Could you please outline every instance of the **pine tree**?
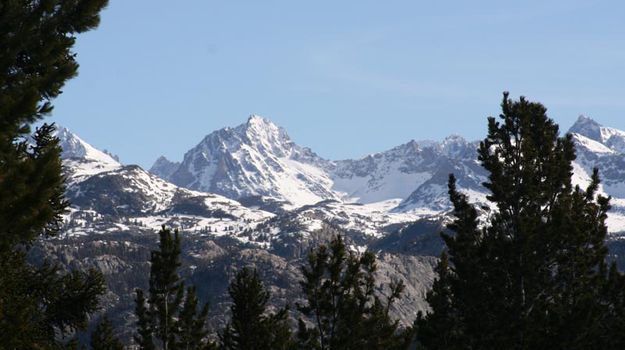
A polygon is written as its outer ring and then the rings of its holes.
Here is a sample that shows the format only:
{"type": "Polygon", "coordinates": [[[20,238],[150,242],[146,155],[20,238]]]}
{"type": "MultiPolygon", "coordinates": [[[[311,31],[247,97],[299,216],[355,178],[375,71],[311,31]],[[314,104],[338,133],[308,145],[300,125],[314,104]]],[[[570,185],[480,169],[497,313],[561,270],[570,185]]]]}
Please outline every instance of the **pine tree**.
{"type": "Polygon", "coordinates": [[[229,293],[233,303],[231,307],[232,318],[221,335],[222,347],[229,350],[242,350],[246,349],[267,350],[283,350],[290,349],[293,345],[292,334],[287,322],[288,310],[284,308],[275,313],[268,313],[267,310],[270,294],[264,287],[256,270],[244,268],[239,271],[229,287],[229,293]]]}
{"type": "Polygon", "coordinates": [[[302,286],[306,301],[306,305],[299,305],[297,309],[313,323],[309,326],[303,319],[299,320],[298,334],[299,348],[306,349],[338,350],[349,349],[386,349],[403,348],[405,338],[398,330],[398,321],[393,321],[389,316],[390,305],[401,296],[404,286],[401,282],[396,282],[391,285],[390,295],[386,301],[382,301],[375,293],[376,287],[375,279],[376,265],[375,255],[369,251],[360,255],[347,251],[344,241],[340,235],[336,235],[329,245],[322,245],[308,255],[308,264],[303,269],[304,278],[302,286]]]}
{"type": "Polygon", "coordinates": [[[155,348],[153,337],[153,332],[151,326],[151,320],[143,290],[137,288],[136,292],[135,307],[135,314],[137,318],[137,334],[135,334],[134,339],[141,350],[154,350],[155,348]]]}
{"type": "Polygon", "coordinates": [[[451,274],[447,254],[443,252],[435,271],[439,277],[434,282],[431,290],[428,294],[427,300],[431,308],[437,312],[427,314],[427,319],[420,311],[415,322],[415,331],[418,332],[418,338],[420,343],[428,344],[428,348],[436,349],[459,350],[464,348],[458,338],[462,336],[462,329],[457,327],[462,323],[456,318],[458,317],[451,300],[452,296],[450,282],[451,274]]]}
{"type": "Polygon", "coordinates": [[[198,313],[198,300],[195,287],[187,287],[185,301],[178,317],[176,328],[177,344],[176,348],[185,350],[208,349],[213,345],[205,341],[208,335],[208,331],[206,327],[206,322],[208,314],[208,304],[205,304],[198,313]]]}
{"type": "Polygon", "coordinates": [[[78,65],[72,50],[76,35],[96,27],[99,21],[99,13],[106,4],[106,0],[61,1],[8,0],[0,2],[0,128],[0,270],[0,343],[5,348],[44,349],[58,346],[64,335],[85,327],[88,315],[97,309],[97,296],[103,292],[103,277],[95,271],[63,273],[53,265],[33,266],[26,262],[26,252],[30,244],[40,236],[56,234],[62,225],[61,216],[69,204],[63,197],[65,189],[58,140],[53,136],[54,126],[44,124],[38,128],[30,141],[31,125],[52,112],[52,102],[60,93],[65,82],[76,75],[78,65]]]}
{"type": "Polygon", "coordinates": [[[485,223],[480,223],[477,210],[468,202],[468,197],[457,190],[455,177],[450,176],[449,193],[455,219],[449,227],[455,235],[443,235],[450,259],[441,259],[438,270],[440,276],[427,298],[433,310],[419,320],[418,339],[429,349],[588,349],[599,348],[600,340],[623,332],[612,325],[622,311],[622,294],[612,297],[605,291],[621,283],[622,275],[606,266],[607,250],[604,243],[607,231],[605,221],[610,200],[597,194],[599,179],[596,169],[586,190],[571,185],[572,161],[576,158],[571,135],[559,137],[558,126],[547,117],[545,106],[525,100],[511,101],[505,92],[499,123],[492,116],[488,121],[488,135],[478,149],[479,161],[490,174],[485,186],[491,193],[487,198],[496,208],[485,223]]]}
{"type": "Polygon", "coordinates": [[[107,317],[103,317],[103,318],[93,332],[92,332],[90,345],[92,350],[123,350],[123,344],[119,340],[114,334],[112,325],[110,321],[107,317]]]}
{"type": "Polygon", "coordinates": [[[205,304],[199,311],[197,297],[194,287],[186,288],[178,273],[180,265],[180,239],[177,229],[173,233],[163,226],[159,234],[159,249],[151,252],[151,266],[149,282],[149,292],[147,300],[142,290],[138,289],[135,301],[135,311],[137,318],[137,332],[135,340],[142,350],[151,350],[156,348],[166,350],[191,349],[208,349],[212,347],[212,343],[206,339],[207,333],[206,327],[208,308],[205,304]]]}

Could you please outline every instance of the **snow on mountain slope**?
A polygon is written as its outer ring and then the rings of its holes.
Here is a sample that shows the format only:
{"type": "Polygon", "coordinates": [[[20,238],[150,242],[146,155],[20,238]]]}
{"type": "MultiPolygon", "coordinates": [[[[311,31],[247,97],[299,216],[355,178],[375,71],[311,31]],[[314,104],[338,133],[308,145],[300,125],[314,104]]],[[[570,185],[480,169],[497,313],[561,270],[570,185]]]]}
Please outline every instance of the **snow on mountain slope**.
{"type": "Polygon", "coordinates": [[[574,162],[573,183],[583,188],[588,186],[593,169],[598,167],[601,180],[600,194],[612,196],[612,207],[607,221],[610,232],[618,232],[625,231],[625,132],[612,128],[605,127],[585,116],[581,116],[569,130],[573,137],[576,146],[577,158],[574,162]]]}
{"type": "MultiPolygon", "coordinates": [[[[481,169],[475,162],[477,143],[468,142],[459,136],[450,136],[441,142],[427,141],[411,141],[387,151],[371,155],[355,160],[330,161],[319,157],[309,149],[297,145],[288,136],[286,131],[264,118],[253,115],[243,124],[234,128],[225,128],[209,134],[196,146],[185,154],[183,162],[171,175],[160,169],[165,162],[160,158],[154,166],[154,173],[180,186],[195,190],[217,193],[233,199],[244,199],[248,197],[261,196],[277,202],[290,203],[286,208],[291,209],[325,200],[340,200],[367,204],[391,200],[407,200],[416,189],[427,183],[431,184],[434,176],[452,168],[451,163],[460,163],[456,168],[466,170],[466,180],[461,183],[473,184],[481,178],[481,169]]],[[[430,206],[439,210],[446,206],[445,199],[437,195],[438,204],[430,206]]],[[[428,188],[430,196],[422,201],[431,201],[433,188],[428,188]]],[[[446,182],[447,172],[441,181],[446,182]]],[[[408,208],[410,203],[406,203],[403,207],[408,208]]]]}
{"type": "Polygon", "coordinates": [[[441,212],[451,210],[451,204],[448,197],[448,189],[447,187],[449,174],[453,173],[457,180],[458,187],[464,192],[469,195],[469,200],[480,205],[486,204],[486,189],[481,185],[487,178],[486,173],[480,165],[474,160],[464,160],[441,158],[437,171],[425,182],[419,186],[401,203],[393,211],[410,212],[435,211],[441,212]]]}
{"type": "Polygon", "coordinates": [[[362,203],[376,202],[397,198],[404,200],[393,210],[397,212],[406,211],[418,211],[423,212],[447,210],[449,206],[446,186],[448,174],[454,172],[459,179],[459,184],[462,188],[477,191],[483,190],[480,185],[485,178],[485,172],[476,161],[477,142],[468,142],[458,135],[453,135],[440,142],[427,141],[421,142],[413,141],[384,152],[355,161],[344,161],[336,162],[337,166],[333,173],[334,185],[333,189],[346,193],[350,197],[362,203]]]}
{"type": "Polygon", "coordinates": [[[133,224],[157,229],[164,224],[196,232],[203,232],[214,226],[215,234],[225,232],[232,233],[238,230],[250,229],[259,223],[274,216],[270,213],[248,208],[233,200],[222,196],[181,188],[145,171],[141,167],[134,165],[123,166],[111,156],[95,148],[65,128],[59,128],[57,133],[63,151],[62,155],[64,167],[69,179],[66,195],[72,206],[66,217],[67,226],[65,232],[71,235],[79,235],[128,229],[130,217],[133,224]]]}
{"type": "Polygon", "coordinates": [[[261,117],[252,115],[247,122],[235,128],[225,128],[214,132],[205,137],[199,144],[186,153],[180,166],[168,179],[177,185],[191,189],[219,194],[235,199],[252,196],[264,196],[280,201],[285,200],[296,206],[314,203],[326,199],[338,199],[337,194],[330,190],[332,182],[328,175],[321,170],[325,161],[308,149],[299,146],[292,142],[285,130],[261,117]]]}
{"type": "Polygon", "coordinates": [[[59,139],[62,150],[62,157],[67,173],[69,183],[77,182],[95,174],[120,168],[122,165],[110,155],[95,148],[70,131],[66,128],[58,125],[55,134],[59,139]]]}
{"type": "Polygon", "coordinates": [[[135,164],[96,174],[78,183],[73,184],[68,187],[68,197],[74,205],[87,209],[93,209],[100,213],[117,216],[133,216],[149,214],[184,214],[206,216],[214,215],[215,203],[220,203],[222,208],[228,208],[221,215],[239,215],[255,219],[259,216],[252,214],[253,210],[243,207],[236,202],[221,196],[180,188],[157,177],[148,173],[135,164]]]}
{"type": "Polygon", "coordinates": [[[618,153],[625,153],[625,132],[614,128],[605,127],[588,117],[581,115],[574,125],[569,130],[570,133],[581,135],[598,142],[618,153]]]}
{"type": "Polygon", "coordinates": [[[386,233],[385,228],[392,224],[405,223],[415,221],[415,216],[408,214],[391,212],[392,208],[397,205],[397,201],[390,200],[368,204],[344,203],[337,201],[325,201],[312,206],[306,206],[298,209],[298,213],[302,218],[306,218],[306,231],[312,232],[320,228],[323,223],[329,223],[348,231],[356,231],[369,236],[376,237],[381,237],[386,233]]]}
{"type": "Polygon", "coordinates": [[[404,199],[409,196],[412,191],[431,177],[436,157],[430,148],[422,149],[417,142],[413,141],[406,144],[396,147],[388,151],[367,156],[361,159],[338,161],[331,173],[333,181],[333,189],[344,194],[350,200],[362,203],[372,203],[392,199],[404,199]]]}
{"type": "MultiPolygon", "coordinates": [[[[338,207],[342,205],[347,208],[353,203],[372,204],[383,202],[389,214],[412,215],[412,219],[445,212],[450,208],[446,185],[449,173],[455,173],[460,189],[468,193],[472,201],[484,205],[486,192],[482,185],[487,175],[476,159],[477,142],[469,142],[458,136],[451,136],[440,142],[430,141],[412,141],[389,150],[354,160],[331,161],[321,158],[309,149],[295,144],[284,130],[266,119],[253,115],[243,124],[234,128],[225,128],[211,133],[185,155],[180,165],[161,157],[152,168],[153,173],[191,191],[213,192],[231,199],[245,201],[247,206],[268,208],[276,213],[322,202],[319,207],[334,203],[331,217],[339,212],[338,207]],[[388,208],[388,203],[396,203],[395,208],[388,208]]],[[[614,208],[610,215],[611,231],[625,231],[625,212],[625,132],[616,129],[603,127],[588,117],[580,117],[570,130],[577,148],[577,159],[574,163],[573,183],[585,187],[588,183],[593,167],[599,167],[603,181],[601,191],[614,197],[614,208]]],[[[80,182],[96,174],[103,174],[90,181],[123,183],[128,178],[140,179],[139,174],[127,175],[132,169],[124,167],[107,154],[96,150],[64,129],[59,134],[63,140],[64,154],[72,182],[80,182]]],[[[168,201],[155,197],[151,201],[159,201],[158,210],[168,201]]],[[[359,214],[346,208],[345,212],[357,218],[359,214]]]]}

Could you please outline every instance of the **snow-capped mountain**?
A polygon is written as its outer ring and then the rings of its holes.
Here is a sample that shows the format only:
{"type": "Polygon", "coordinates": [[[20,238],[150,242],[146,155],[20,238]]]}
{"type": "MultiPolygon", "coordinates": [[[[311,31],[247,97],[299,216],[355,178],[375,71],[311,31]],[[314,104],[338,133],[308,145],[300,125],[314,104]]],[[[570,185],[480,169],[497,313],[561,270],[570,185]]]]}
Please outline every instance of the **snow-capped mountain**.
{"type": "Polygon", "coordinates": [[[583,188],[589,184],[593,168],[597,168],[602,182],[600,189],[603,194],[612,196],[612,209],[609,215],[608,224],[610,231],[614,232],[625,231],[625,132],[620,130],[603,126],[588,117],[580,116],[576,122],[569,130],[576,145],[577,157],[574,163],[574,169],[573,182],[583,188]]]}
{"type": "MultiPolygon", "coordinates": [[[[218,193],[229,198],[246,202],[250,196],[261,197],[283,205],[288,210],[329,200],[344,204],[353,203],[388,207],[388,203],[397,203],[387,211],[395,213],[412,213],[415,218],[443,213],[450,209],[447,193],[447,180],[450,172],[456,176],[459,188],[467,193],[474,202],[484,205],[487,192],[482,184],[488,176],[477,160],[477,142],[469,142],[459,136],[451,136],[440,142],[430,141],[411,141],[386,151],[351,160],[329,160],[321,158],[309,149],[295,144],[288,136],[285,130],[264,118],[253,115],[243,124],[234,128],[225,128],[209,134],[195,147],[186,153],[183,162],[179,165],[160,157],[153,167],[152,172],[180,186],[191,189],[218,193]]],[[[612,196],[614,209],[610,215],[611,231],[625,231],[625,132],[602,126],[583,115],[569,130],[576,144],[578,157],[574,164],[573,184],[587,185],[593,167],[599,167],[603,181],[602,186],[604,193],[612,196]]]]}
{"type": "MultiPolygon", "coordinates": [[[[275,214],[245,206],[224,196],[182,188],[145,171],[137,165],[122,165],[103,152],[97,150],[66,129],[58,133],[62,145],[67,148],[63,154],[65,169],[69,176],[67,196],[72,205],[59,236],[42,242],[41,254],[53,259],[69,269],[79,266],[98,268],[106,276],[109,289],[104,305],[107,310],[115,310],[110,316],[119,324],[127,323],[132,310],[133,289],[146,283],[149,267],[146,261],[156,238],[155,231],[164,225],[181,229],[186,270],[184,274],[195,281],[201,296],[211,299],[212,320],[223,323],[228,300],[227,285],[236,269],[253,264],[262,273],[266,284],[272,291],[272,304],[281,305],[301,297],[296,286],[301,279],[300,270],[302,258],[314,246],[331,238],[334,231],[319,231],[323,227],[339,228],[352,250],[363,251],[372,243],[416,219],[412,214],[389,212],[400,200],[393,200],[365,205],[339,201],[337,192],[328,189],[332,183],[329,170],[336,167],[305,149],[291,143],[284,132],[274,128],[270,134],[255,127],[268,121],[251,118],[249,126],[227,130],[226,135],[235,137],[234,141],[218,135],[208,143],[232,141],[223,150],[237,149],[243,161],[249,155],[254,162],[250,164],[265,172],[270,165],[285,173],[269,178],[272,182],[286,179],[303,181],[295,192],[306,191],[322,200],[312,205],[305,205],[275,214]],[[311,177],[320,173],[328,181],[324,188],[333,199],[324,199],[326,194],[315,193],[311,177]],[[265,160],[260,158],[264,153],[272,156],[265,160]]],[[[403,324],[412,323],[415,304],[421,311],[427,307],[422,297],[433,280],[435,260],[432,256],[406,256],[393,253],[388,254],[380,251],[378,268],[381,280],[388,284],[390,276],[402,279],[406,285],[405,298],[391,310],[403,324]]],[[[163,158],[151,171],[166,170],[171,164],[163,158]]],[[[400,236],[385,238],[383,245],[395,247],[400,236]]],[[[423,252],[419,244],[410,251],[423,252]]],[[[243,170],[254,171],[249,166],[243,170]]],[[[281,195],[290,193],[277,191],[281,195]]]]}
{"type": "Polygon", "coordinates": [[[108,154],[98,150],[67,129],[59,127],[56,134],[63,149],[62,158],[68,181],[66,195],[72,205],[71,215],[81,216],[87,210],[114,221],[123,218],[133,217],[137,220],[157,223],[154,227],[158,228],[160,224],[167,222],[170,215],[185,216],[187,227],[205,225],[210,223],[231,226],[235,223],[257,221],[273,216],[269,213],[245,207],[233,200],[218,195],[194,191],[185,188],[181,188],[147,172],[137,165],[122,165],[108,154]],[[158,217],[166,218],[159,221],[158,217]]]}
{"type": "Polygon", "coordinates": [[[62,151],[62,157],[66,172],[70,185],[76,182],[82,181],[90,176],[103,172],[121,168],[122,164],[116,159],[108,153],[101,151],[86,142],[66,128],[61,126],[57,126],[55,136],[59,138],[62,151]]]}
{"type": "MultiPolygon", "coordinates": [[[[55,259],[68,269],[94,267],[104,272],[110,289],[105,305],[119,325],[129,322],[133,307],[132,292],[137,286],[146,285],[149,268],[146,260],[155,243],[155,232],[162,225],[181,228],[185,263],[185,275],[197,282],[199,293],[211,301],[212,319],[221,323],[228,305],[227,284],[238,267],[253,265],[260,271],[266,284],[272,291],[272,305],[281,306],[302,296],[293,288],[301,279],[299,267],[309,249],[339,231],[343,234],[350,249],[356,251],[372,250],[378,254],[381,280],[399,277],[407,284],[404,298],[392,313],[407,326],[414,318],[414,305],[423,311],[427,307],[423,297],[434,279],[435,258],[444,247],[439,235],[448,220],[447,180],[449,173],[455,173],[460,188],[478,203],[484,203],[486,192],[481,183],[486,180],[486,174],[477,161],[477,142],[469,142],[458,136],[451,136],[442,141],[411,141],[389,150],[354,160],[327,160],[294,143],[283,129],[263,118],[252,116],[245,124],[213,132],[187,153],[180,164],[160,157],[149,173],[135,165],[123,165],[109,154],[96,149],[66,129],[60,128],[57,134],[63,148],[63,160],[68,177],[67,197],[72,204],[59,237],[44,241],[41,254],[55,259]],[[258,208],[274,208],[271,213],[258,208]]],[[[610,251],[618,258],[625,225],[625,132],[605,127],[583,116],[570,130],[577,147],[578,157],[574,164],[574,183],[587,185],[593,166],[600,169],[603,183],[600,191],[613,196],[614,209],[608,217],[610,251]]]]}
{"type": "MultiPolygon", "coordinates": [[[[338,199],[337,194],[330,190],[332,181],[323,170],[325,161],[308,149],[297,145],[290,139],[285,130],[261,117],[253,115],[245,123],[235,128],[225,128],[214,132],[205,137],[200,143],[185,154],[184,159],[176,171],[164,178],[180,186],[195,190],[220,194],[235,199],[253,196],[261,196],[288,202],[293,206],[299,206],[327,199],[338,199]]],[[[155,173],[160,176],[166,175],[157,168],[155,173]]]]}
{"type": "Polygon", "coordinates": [[[185,154],[184,159],[177,169],[172,171],[175,164],[161,157],[152,167],[151,172],[182,187],[216,193],[238,200],[253,196],[260,196],[275,202],[286,203],[286,207],[290,209],[327,200],[338,200],[365,204],[395,200],[404,201],[396,210],[413,210],[422,203],[430,209],[439,211],[448,208],[445,185],[448,173],[453,170],[458,173],[460,185],[478,191],[479,184],[483,179],[483,171],[477,163],[475,154],[476,144],[469,142],[458,136],[451,136],[441,142],[425,141],[411,141],[387,151],[369,155],[360,159],[335,161],[323,159],[307,148],[295,144],[289,137],[284,129],[261,117],[252,115],[247,122],[234,128],[225,128],[209,134],[200,143],[185,154]]]}
{"type": "Polygon", "coordinates": [[[443,211],[448,209],[450,204],[447,198],[447,178],[450,173],[456,173],[461,188],[475,192],[484,191],[480,184],[485,180],[485,173],[476,160],[477,143],[467,141],[459,136],[450,136],[441,142],[425,141],[411,141],[388,151],[368,156],[358,160],[335,161],[336,167],[331,175],[334,181],[333,189],[346,193],[348,198],[363,203],[369,203],[394,199],[402,200],[394,211],[403,212],[416,210],[433,211],[443,211]]]}

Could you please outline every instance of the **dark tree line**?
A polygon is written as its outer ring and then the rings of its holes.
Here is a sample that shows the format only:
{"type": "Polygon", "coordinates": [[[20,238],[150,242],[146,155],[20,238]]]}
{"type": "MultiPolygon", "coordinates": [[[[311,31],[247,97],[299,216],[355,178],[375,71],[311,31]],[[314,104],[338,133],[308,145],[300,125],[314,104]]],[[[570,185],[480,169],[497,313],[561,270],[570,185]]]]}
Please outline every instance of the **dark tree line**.
{"type": "Polygon", "coordinates": [[[391,304],[402,295],[403,283],[392,284],[390,297],[382,302],[375,293],[376,285],[374,274],[376,270],[375,255],[371,253],[359,255],[348,251],[341,236],[336,236],[328,246],[322,245],[310,252],[307,266],[303,267],[304,277],[302,284],[306,303],[297,307],[302,316],[297,331],[293,331],[289,322],[289,311],[287,307],[271,312],[269,308],[270,294],[263,284],[257,270],[246,267],[237,272],[228,289],[232,302],[230,309],[230,320],[218,336],[211,338],[207,325],[208,305],[200,306],[194,287],[186,287],[177,271],[180,266],[180,238],[177,232],[164,227],[160,232],[159,249],[152,252],[148,295],[141,290],[137,290],[135,313],[137,317],[136,342],[142,350],[163,349],[173,350],[188,349],[262,350],[317,349],[404,349],[411,335],[398,329],[398,322],[391,319],[389,312],[391,304]]]}

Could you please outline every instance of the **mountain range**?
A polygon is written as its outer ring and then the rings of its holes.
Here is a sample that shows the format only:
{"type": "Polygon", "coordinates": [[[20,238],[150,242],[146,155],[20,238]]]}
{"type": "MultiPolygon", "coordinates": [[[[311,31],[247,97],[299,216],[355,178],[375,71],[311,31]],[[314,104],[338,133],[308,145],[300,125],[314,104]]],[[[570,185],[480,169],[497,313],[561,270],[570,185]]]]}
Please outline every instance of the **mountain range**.
{"type": "MultiPolygon", "coordinates": [[[[452,135],[439,142],[412,140],[389,150],[369,155],[359,159],[339,160],[324,159],[310,149],[294,143],[283,128],[260,116],[251,115],[245,123],[233,128],[229,127],[212,132],[186,153],[180,163],[172,162],[161,156],[153,165],[150,172],[178,186],[194,190],[215,193],[247,204],[254,197],[254,203],[278,203],[280,208],[288,210],[328,200],[385,207],[389,213],[407,213],[416,217],[443,213],[450,209],[446,185],[448,174],[454,173],[460,186],[475,203],[485,204],[487,194],[482,184],[488,176],[478,162],[476,152],[479,142],[468,141],[460,136],[452,135]]],[[[581,116],[569,130],[576,145],[578,157],[574,164],[573,182],[583,187],[587,185],[594,167],[599,168],[603,180],[602,193],[612,196],[614,209],[610,218],[610,231],[617,232],[623,230],[621,215],[625,207],[625,169],[623,157],[625,150],[625,132],[602,126],[588,117],[581,116]]]]}
{"type": "Polygon", "coordinates": [[[323,159],[310,149],[294,143],[283,128],[277,126],[267,119],[252,114],[245,123],[233,128],[224,128],[211,133],[185,154],[181,163],[174,163],[161,156],[151,168],[150,172],[179,186],[195,190],[216,193],[233,199],[242,200],[251,197],[259,197],[266,201],[282,203],[286,210],[327,200],[336,200],[348,203],[372,204],[391,200],[399,202],[391,211],[405,212],[415,209],[438,211],[448,208],[446,201],[438,196],[440,186],[444,184],[449,173],[456,173],[460,183],[465,188],[479,192],[485,175],[476,159],[476,142],[468,142],[459,136],[451,136],[440,142],[413,140],[386,151],[369,155],[360,159],[338,161],[323,159]],[[440,177],[445,179],[441,184],[440,177]]]}
{"type": "MultiPolygon", "coordinates": [[[[137,165],[123,165],[114,155],[97,149],[64,127],[57,128],[67,180],[67,197],[72,204],[60,235],[43,241],[30,252],[32,260],[50,258],[68,269],[95,267],[106,274],[109,293],[104,297],[105,313],[113,318],[123,336],[130,337],[123,329],[132,322],[133,290],[147,285],[149,251],[155,247],[158,229],[163,225],[180,229],[183,235],[183,276],[195,282],[201,299],[211,302],[212,321],[216,326],[225,323],[228,281],[240,266],[253,265],[258,269],[272,294],[272,305],[280,306],[299,300],[298,284],[301,264],[310,248],[329,239],[331,234],[342,233],[353,251],[375,250],[379,259],[378,277],[384,282],[394,275],[403,280],[407,287],[404,298],[393,308],[393,314],[406,326],[414,319],[416,311],[427,309],[424,296],[435,276],[434,265],[443,245],[438,235],[444,229],[450,207],[446,185],[448,174],[455,173],[460,187],[481,210],[487,206],[486,191],[481,185],[488,177],[477,160],[477,143],[455,135],[438,142],[412,140],[386,151],[351,160],[328,160],[292,141],[285,130],[266,119],[253,114],[244,124],[211,132],[184,155],[181,162],[173,162],[160,156],[148,172],[137,165]]],[[[587,186],[594,167],[599,168],[603,182],[599,191],[613,198],[608,220],[611,248],[615,257],[625,250],[620,243],[625,234],[625,132],[602,126],[590,118],[580,117],[569,130],[575,143],[578,157],[573,165],[573,183],[587,186]]],[[[389,292],[383,286],[378,293],[389,292]]]]}

